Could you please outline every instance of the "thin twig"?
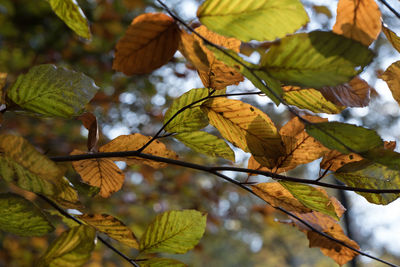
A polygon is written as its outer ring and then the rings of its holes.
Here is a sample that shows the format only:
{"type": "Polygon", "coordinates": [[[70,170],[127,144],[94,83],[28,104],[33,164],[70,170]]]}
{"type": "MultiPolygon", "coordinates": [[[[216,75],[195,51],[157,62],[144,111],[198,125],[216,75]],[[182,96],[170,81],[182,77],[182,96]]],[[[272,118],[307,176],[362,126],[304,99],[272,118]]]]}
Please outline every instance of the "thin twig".
{"type": "Polygon", "coordinates": [[[393,7],[384,0],[379,0],[382,4],[386,6],[396,17],[400,19],[400,13],[396,11],[393,7]]]}

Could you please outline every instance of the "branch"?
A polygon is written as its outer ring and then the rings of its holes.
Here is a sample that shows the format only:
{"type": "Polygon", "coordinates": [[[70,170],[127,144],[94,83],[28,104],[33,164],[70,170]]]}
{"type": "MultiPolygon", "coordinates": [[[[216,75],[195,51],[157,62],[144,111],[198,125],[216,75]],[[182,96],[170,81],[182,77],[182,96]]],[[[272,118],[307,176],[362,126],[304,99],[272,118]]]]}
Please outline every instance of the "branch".
{"type": "MultiPolygon", "coordinates": [[[[45,196],[40,194],[37,194],[38,196],[50,205],[59,212],[65,217],[71,219],[80,225],[84,224],[83,223],[60,207],[54,202],[45,196]]],[[[113,246],[100,236],[97,233],[97,238],[105,245],[116,253],[134,266],[136,267],[140,267],[134,260],[130,258],[120,251],[113,246]]]]}
{"type": "Polygon", "coordinates": [[[396,17],[400,19],[400,13],[399,13],[390,5],[385,1],[387,0],[379,0],[382,4],[386,6],[396,17]]]}

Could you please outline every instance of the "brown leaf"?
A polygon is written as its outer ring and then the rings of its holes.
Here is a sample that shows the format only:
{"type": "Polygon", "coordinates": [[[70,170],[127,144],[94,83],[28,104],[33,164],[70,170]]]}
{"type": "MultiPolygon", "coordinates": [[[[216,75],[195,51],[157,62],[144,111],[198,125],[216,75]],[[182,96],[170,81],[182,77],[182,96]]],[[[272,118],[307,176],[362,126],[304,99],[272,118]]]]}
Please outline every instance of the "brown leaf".
{"type": "Polygon", "coordinates": [[[385,80],[388,85],[388,86],[392,93],[394,99],[400,104],[400,61],[396,61],[396,62],[390,65],[386,70],[380,77],[381,79],[385,80]]]}
{"type": "MultiPolygon", "coordinates": [[[[114,139],[105,145],[99,148],[99,152],[115,152],[130,151],[134,151],[139,149],[151,139],[151,137],[142,135],[137,133],[130,135],[122,135],[114,139]]],[[[148,146],[144,149],[143,153],[161,157],[164,157],[172,159],[177,159],[176,153],[171,150],[167,149],[165,145],[159,141],[155,140],[148,146]]],[[[145,164],[155,168],[165,167],[167,164],[137,157],[128,157],[126,158],[113,158],[113,160],[125,161],[128,165],[139,164],[145,164]]]]}
{"type": "Polygon", "coordinates": [[[392,31],[388,28],[383,25],[382,28],[382,30],[389,41],[396,50],[400,53],[400,37],[398,36],[392,31]]]}
{"type": "Polygon", "coordinates": [[[134,19],[123,37],[117,42],[115,57],[113,64],[113,70],[121,71],[127,75],[142,74],[149,73],[167,63],[173,56],[178,48],[179,38],[179,28],[173,19],[167,15],[162,13],[148,13],[140,15],[134,19]]]}
{"type": "Polygon", "coordinates": [[[98,150],[99,131],[97,122],[97,118],[90,112],[85,112],[85,113],[78,117],[78,118],[89,132],[88,133],[87,147],[89,152],[97,152],[98,150]]]}
{"type": "Polygon", "coordinates": [[[207,55],[203,49],[203,46],[201,45],[201,41],[195,38],[193,34],[190,34],[185,31],[181,31],[180,38],[179,46],[178,49],[191,64],[198,70],[204,71],[208,71],[209,65],[208,59],[207,55]]]}
{"type": "Polygon", "coordinates": [[[337,16],[335,25],[333,27],[333,32],[358,41],[368,46],[377,38],[381,30],[381,14],[378,6],[374,0],[339,0],[337,10],[337,16]]]}
{"type": "Polygon", "coordinates": [[[7,75],[9,74],[0,72],[0,104],[5,104],[5,95],[6,91],[2,89],[5,87],[7,79],[7,75]]]}
{"type": "MultiPolygon", "coordinates": [[[[90,159],[71,162],[74,168],[80,175],[83,181],[93,186],[101,188],[99,193],[102,197],[106,198],[110,196],[115,192],[119,191],[123,184],[125,177],[122,171],[118,167],[111,159],[103,158],[97,159],[90,159]]],[[[85,152],[77,150],[74,150],[71,155],[85,154],[85,152]]]]}

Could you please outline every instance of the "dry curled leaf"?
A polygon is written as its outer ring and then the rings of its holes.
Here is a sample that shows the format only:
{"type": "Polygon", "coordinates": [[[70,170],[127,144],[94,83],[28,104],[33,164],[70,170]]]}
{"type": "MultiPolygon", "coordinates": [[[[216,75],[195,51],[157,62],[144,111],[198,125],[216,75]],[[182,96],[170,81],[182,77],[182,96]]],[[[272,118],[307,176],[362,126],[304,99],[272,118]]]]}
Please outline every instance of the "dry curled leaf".
{"type": "Polygon", "coordinates": [[[78,118],[82,123],[84,126],[88,131],[88,136],[87,145],[88,151],[95,152],[97,152],[98,148],[97,146],[99,138],[99,131],[98,127],[97,118],[91,112],[87,112],[78,117],[78,118]]]}

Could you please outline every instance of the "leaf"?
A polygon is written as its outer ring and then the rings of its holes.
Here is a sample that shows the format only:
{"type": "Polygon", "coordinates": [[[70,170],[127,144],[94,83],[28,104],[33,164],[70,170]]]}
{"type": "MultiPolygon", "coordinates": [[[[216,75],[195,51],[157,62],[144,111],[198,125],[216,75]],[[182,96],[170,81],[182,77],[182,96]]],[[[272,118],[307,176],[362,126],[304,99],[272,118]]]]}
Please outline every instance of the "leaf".
{"type": "Polygon", "coordinates": [[[44,65],[38,65],[31,68],[28,73],[19,75],[17,80],[7,93],[8,97],[17,105],[26,110],[48,116],[57,116],[65,118],[70,118],[81,114],[86,104],[92,99],[98,88],[92,79],[82,73],[78,73],[64,68],[49,64],[44,65]]]}
{"type": "Polygon", "coordinates": [[[202,108],[207,114],[212,125],[217,128],[223,137],[237,147],[241,148],[244,152],[251,152],[257,161],[265,162],[267,158],[276,158],[283,154],[284,149],[281,138],[274,124],[268,116],[258,109],[248,104],[241,101],[224,98],[214,98],[203,103],[202,108]]]}
{"type": "Polygon", "coordinates": [[[144,261],[140,261],[140,266],[143,267],[183,267],[187,266],[187,265],[179,261],[174,259],[162,258],[152,258],[144,261]]]}
{"type": "MultiPolygon", "coordinates": [[[[377,163],[372,163],[363,159],[362,161],[354,162],[345,165],[339,169],[334,173],[335,177],[349,186],[361,188],[374,189],[391,189],[400,188],[400,172],[397,170],[393,170],[387,167],[377,163]]],[[[390,194],[388,193],[382,194],[355,192],[361,195],[370,202],[376,204],[387,205],[400,197],[400,194],[390,194]]]]}
{"type": "MultiPolygon", "coordinates": [[[[297,227],[300,230],[306,234],[309,241],[309,247],[319,247],[322,253],[331,258],[340,265],[343,265],[354,258],[358,253],[352,250],[313,231],[309,228],[297,220],[292,222],[292,225],[297,227]]],[[[313,212],[305,214],[294,213],[299,217],[304,220],[318,230],[336,239],[341,241],[350,246],[356,249],[360,249],[356,242],[348,238],[344,233],[340,225],[334,219],[327,215],[323,214],[319,212],[313,212]]]]}
{"type": "Polygon", "coordinates": [[[27,141],[22,137],[10,135],[0,135],[0,176],[8,182],[12,182],[23,189],[37,193],[43,194],[49,196],[59,194],[59,188],[62,182],[63,173],[61,169],[59,169],[55,163],[40,153],[27,141]]]}
{"type": "Polygon", "coordinates": [[[283,181],[278,182],[285,188],[300,202],[305,206],[309,208],[314,211],[318,211],[339,220],[339,216],[336,212],[335,207],[332,201],[329,197],[325,190],[321,188],[316,188],[312,186],[298,183],[283,181]]]}
{"type": "Polygon", "coordinates": [[[209,64],[207,55],[203,48],[202,41],[196,38],[194,34],[190,34],[185,31],[181,31],[178,49],[191,64],[198,70],[207,71],[209,67],[209,64]]]}
{"type": "Polygon", "coordinates": [[[285,92],[283,96],[287,104],[296,106],[301,109],[306,109],[311,111],[315,113],[321,113],[336,114],[341,112],[345,107],[337,106],[328,100],[317,90],[312,88],[302,89],[301,87],[293,86],[284,86],[283,88],[285,92]]]}
{"type": "MultiPolygon", "coordinates": [[[[206,88],[212,88],[216,90],[225,89],[226,86],[232,85],[236,85],[243,81],[243,76],[234,68],[226,66],[224,63],[216,59],[213,53],[204,45],[202,41],[198,36],[194,35],[194,39],[197,39],[199,42],[201,47],[207,56],[208,67],[206,71],[202,70],[197,70],[199,71],[199,75],[203,83],[206,88]]],[[[227,38],[210,31],[204,26],[201,26],[195,29],[197,33],[198,33],[209,41],[215,44],[233,50],[231,51],[239,52],[241,43],[240,40],[233,38],[227,38]]]]}
{"type": "Polygon", "coordinates": [[[54,230],[54,228],[38,207],[36,207],[33,203],[22,197],[16,194],[10,193],[2,193],[0,196],[0,230],[22,236],[42,236],[54,230]]]}
{"type": "MultiPolygon", "coordinates": [[[[122,171],[118,167],[111,159],[105,158],[96,158],[94,159],[90,159],[75,161],[72,162],[74,169],[78,172],[81,177],[83,181],[89,184],[100,188],[99,194],[104,198],[108,198],[114,193],[120,190],[124,182],[125,177],[122,171]]],[[[71,151],[71,155],[76,155],[85,154],[85,152],[77,150],[71,151]]]]}
{"type": "Polygon", "coordinates": [[[209,29],[223,35],[237,38],[243,41],[257,40],[260,41],[277,39],[294,32],[306,24],[309,20],[306,12],[300,1],[296,0],[250,0],[246,1],[236,0],[206,0],[197,11],[197,15],[202,24],[206,25],[209,29]]]}
{"type": "Polygon", "coordinates": [[[336,105],[348,107],[364,107],[368,106],[370,99],[370,94],[374,89],[365,81],[357,76],[351,80],[347,83],[342,84],[334,87],[330,86],[323,87],[319,89],[319,90],[326,99],[332,102],[336,105]]]}
{"type": "Polygon", "coordinates": [[[381,30],[381,13],[378,6],[374,0],[339,0],[337,8],[337,16],[335,25],[333,27],[333,32],[340,34],[360,42],[365,45],[368,46],[377,38],[381,30]]]}
{"type": "Polygon", "coordinates": [[[165,114],[164,123],[165,124],[180,110],[193,103],[197,101],[199,102],[193,105],[182,112],[175,117],[165,128],[166,131],[171,132],[188,132],[198,130],[208,125],[208,119],[199,106],[205,101],[199,101],[209,95],[209,89],[205,88],[200,88],[198,89],[192,89],[174,100],[172,104],[165,114]]]}
{"type": "Polygon", "coordinates": [[[48,197],[50,198],[55,202],[62,207],[67,208],[73,209],[82,210],[83,206],[80,202],[78,194],[74,187],[71,186],[71,184],[67,178],[63,177],[57,186],[58,192],[56,195],[50,196],[48,197]]]}
{"type": "Polygon", "coordinates": [[[378,147],[383,147],[383,142],[379,136],[375,131],[358,126],[355,125],[337,122],[324,122],[320,123],[316,123],[307,125],[306,128],[307,133],[312,136],[328,148],[337,150],[342,153],[348,154],[353,152],[359,154],[378,147]]]}
{"type": "Polygon", "coordinates": [[[51,6],[53,10],[60,19],[64,21],[64,23],[78,35],[86,39],[90,40],[91,38],[90,28],[89,27],[88,22],[82,11],[76,1],[72,0],[47,0],[51,6]]]}
{"type": "Polygon", "coordinates": [[[363,159],[362,157],[355,153],[343,154],[338,151],[334,150],[331,150],[330,152],[325,155],[324,156],[320,164],[320,168],[325,170],[328,169],[331,171],[335,171],[344,165],[348,163],[359,161],[363,159]]]}
{"type": "Polygon", "coordinates": [[[309,33],[301,33],[282,38],[280,42],[272,44],[267,53],[262,56],[261,60],[261,64],[270,76],[285,83],[318,89],[324,86],[335,86],[347,82],[362,70],[356,69],[360,66],[363,67],[369,64],[373,58],[373,54],[369,49],[358,42],[330,32],[314,31],[309,33]]]}
{"type": "Polygon", "coordinates": [[[399,37],[392,31],[387,27],[386,28],[384,24],[382,27],[382,30],[386,37],[395,49],[400,53],[400,37],[399,37]]]}
{"type": "Polygon", "coordinates": [[[312,5],[313,10],[317,13],[326,15],[328,18],[332,18],[332,14],[330,10],[327,6],[321,5],[312,5]]]}
{"type": "Polygon", "coordinates": [[[5,88],[7,82],[7,78],[8,74],[6,73],[0,72],[0,105],[5,104],[5,92],[4,88],[5,88]]]}
{"type": "Polygon", "coordinates": [[[95,242],[96,232],[94,228],[89,226],[83,225],[73,227],[68,230],[62,233],[49,247],[45,253],[40,259],[38,263],[39,267],[51,266],[52,267],[78,267],[84,265],[90,258],[91,252],[95,246],[95,242]]]}
{"type": "Polygon", "coordinates": [[[300,213],[304,213],[311,212],[311,209],[307,207],[303,204],[297,199],[284,187],[278,182],[269,182],[267,183],[262,183],[252,186],[251,187],[254,193],[261,198],[274,207],[280,207],[285,209],[288,211],[293,212],[295,211],[300,213]]]}
{"type": "Polygon", "coordinates": [[[206,132],[200,131],[194,131],[190,132],[180,133],[173,136],[177,139],[190,148],[197,152],[206,154],[211,156],[220,157],[230,160],[234,162],[235,160],[235,155],[233,151],[225,141],[213,135],[206,132]]]}
{"type": "MultiPolygon", "coordinates": [[[[100,152],[112,152],[133,151],[137,150],[149,141],[152,137],[142,135],[138,133],[128,135],[122,135],[114,139],[99,149],[100,152]]],[[[166,158],[175,159],[178,157],[174,151],[167,149],[165,145],[156,139],[154,142],[153,142],[143,150],[143,153],[166,158]]],[[[137,157],[129,157],[125,158],[113,158],[113,160],[118,160],[125,161],[128,165],[141,164],[145,164],[150,166],[154,168],[159,168],[164,167],[167,165],[166,163],[158,162],[137,157]]]]}
{"type": "Polygon", "coordinates": [[[266,71],[259,69],[259,66],[254,65],[243,60],[236,52],[229,50],[221,48],[223,51],[207,44],[207,48],[212,51],[217,59],[223,62],[227,65],[235,68],[253,83],[254,86],[259,89],[269,97],[277,106],[281,102],[280,97],[283,93],[280,82],[271,77],[266,71]],[[243,65],[247,66],[246,69],[243,65]]]}
{"type": "Polygon", "coordinates": [[[142,74],[149,73],[167,63],[173,56],[178,48],[179,38],[179,28],[175,22],[174,19],[163,13],[148,13],[139,15],[132,21],[125,34],[117,43],[115,57],[113,63],[113,69],[122,72],[127,75],[142,74]]]}
{"type": "Polygon", "coordinates": [[[204,233],[206,225],[206,214],[193,210],[185,210],[181,211],[170,211],[157,215],[153,222],[148,226],[140,240],[140,253],[155,253],[159,252],[172,253],[178,253],[182,254],[193,248],[200,240],[204,233]]]}
{"type": "Polygon", "coordinates": [[[97,118],[91,112],[87,112],[78,117],[78,118],[82,123],[88,131],[88,138],[87,145],[88,151],[95,152],[99,151],[98,150],[99,131],[97,122],[97,118]]]}
{"type": "Polygon", "coordinates": [[[396,62],[390,65],[386,70],[380,77],[381,79],[385,80],[388,85],[388,86],[392,93],[394,99],[400,104],[400,81],[399,77],[400,73],[400,61],[396,61],[396,62]]]}
{"type": "Polygon", "coordinates": [[[93,214],[95,215],[88,214],[78,215],[77,217],[96,229],[97,230],[108,235],[110,237],[132,248],[139,249],[139,244],[133,232],[123,223],[119,220],[110,215],[104,214],[93,214]]]}

